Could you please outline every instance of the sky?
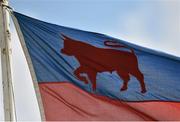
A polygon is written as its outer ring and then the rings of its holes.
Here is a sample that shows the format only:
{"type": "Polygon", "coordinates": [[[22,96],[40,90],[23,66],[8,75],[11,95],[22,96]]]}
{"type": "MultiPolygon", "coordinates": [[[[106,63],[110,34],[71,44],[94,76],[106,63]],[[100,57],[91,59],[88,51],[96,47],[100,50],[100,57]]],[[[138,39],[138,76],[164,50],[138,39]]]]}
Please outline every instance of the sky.
{"type": "MultiPolygon", "coordinates": [[[[10,0],[10,6],[16,11],[35,18],[48,22],[60,25],[91,31],[106,34],[129,42],[160,51],[180,57],[180,0],[114,0],[10,0]]],[[[16,105],[16,112],[18,120],[40,120],[37,102],[35,96],[31,79],[27,64],[22,50],[14,27],[11,21],[12,51],[12,69],[14,89],[16,105]]],[[[0,120],[4,119],[3,118],[3,114],[0,114],[0,120]]],[[[0,97],[1,100],[0,105],[2,106],[2,97],[0,97]]],[[[2,111],[2,107],[0,109],[2,111]]]]}

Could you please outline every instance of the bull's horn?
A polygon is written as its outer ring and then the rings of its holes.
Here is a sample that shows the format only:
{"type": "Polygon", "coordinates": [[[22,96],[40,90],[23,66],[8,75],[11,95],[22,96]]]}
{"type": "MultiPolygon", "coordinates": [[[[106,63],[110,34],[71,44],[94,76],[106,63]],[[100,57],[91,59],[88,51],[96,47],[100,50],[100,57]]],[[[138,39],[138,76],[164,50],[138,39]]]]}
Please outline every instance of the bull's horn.
{"type": "Polygon", "coordinates": [[[67,38],[66,37],[65,35],[61,33],[62,34],[60,34],[63,39],[67,38]]]}
{"type": "Polygon", "coordinates": [[[75,40],[67,36],[66,35],[61,33],[62,38],[68,40],[75,40]]]}

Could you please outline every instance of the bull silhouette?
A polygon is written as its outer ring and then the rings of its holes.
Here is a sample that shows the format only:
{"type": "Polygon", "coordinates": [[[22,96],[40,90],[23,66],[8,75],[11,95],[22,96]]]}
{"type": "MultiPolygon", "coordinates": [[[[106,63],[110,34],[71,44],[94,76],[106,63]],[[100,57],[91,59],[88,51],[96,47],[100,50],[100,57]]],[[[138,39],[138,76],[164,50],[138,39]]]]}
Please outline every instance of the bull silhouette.
{"type": "MultiPolygon", "coordinates": [[[[78,79],[88,85],[88,81],[87,77],[80,75],[83,73],[87,74],[88,77],[92,84],[92,89],[96,91],[96,77],[97,73],[105,72],[106,71],[111,72],[116,71],[120,78],[124,81],[122,86],[120,90],[123,91],[127,90],[128,86],[128,82],[130,79],[130,74],[134,76],[139,81],[141,88],[141,93],[145,93],[146,89],[144,81],[144,77],[138,67],[138,61],[134,51],[130,48],[131,52],[127,51],[122,51],[113,49],[109,49],[99,48],[91,45],[71,38],[63,34],[61,34],[62,37],[64,41],[64,47],[65,48],[61,49],[61,54],[62,53],[69,56],[74,56],[78,61],[80,65],[74,72],[75,75],[78,79]]],[[[120,48],[128,48],[124,46],[112,41],[105,41],[103,45],[113,47],[120,48]]]]}

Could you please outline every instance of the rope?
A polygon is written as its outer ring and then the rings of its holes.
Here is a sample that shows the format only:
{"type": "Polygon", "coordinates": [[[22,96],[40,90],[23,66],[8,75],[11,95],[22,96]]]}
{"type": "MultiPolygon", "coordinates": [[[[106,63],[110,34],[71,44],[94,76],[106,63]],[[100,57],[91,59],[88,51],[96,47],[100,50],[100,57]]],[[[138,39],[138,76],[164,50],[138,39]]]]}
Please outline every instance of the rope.
{"type": "Polygon", "coordinates": [[[9,11],[13,11],[14,9],[11,7],[3,3],[1,4],[3,8],[4,7],[8,9],[9,11]]]}

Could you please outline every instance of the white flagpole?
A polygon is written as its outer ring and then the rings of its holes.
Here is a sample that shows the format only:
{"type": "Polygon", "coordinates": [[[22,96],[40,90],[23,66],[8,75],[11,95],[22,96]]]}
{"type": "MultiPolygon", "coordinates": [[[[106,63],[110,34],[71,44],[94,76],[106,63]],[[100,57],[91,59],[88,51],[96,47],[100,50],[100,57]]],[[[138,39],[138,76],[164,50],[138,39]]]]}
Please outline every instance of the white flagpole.
{"type": "Polygon", "coordinates": [[[4,120],[7,121],[12,121],[16,119],[15,117],[14,108],[13,90],[12,81],[11,72],[10,55],[10,47],[9,43],[10,41],[9,20],[9,14],[6,7],[4,6],[8,6],[8,0],[0,0],[0,46],[1,50],[0,57],[1,55],[2,73],[2,77],[3,95],[4,113],[4,120]]]}

